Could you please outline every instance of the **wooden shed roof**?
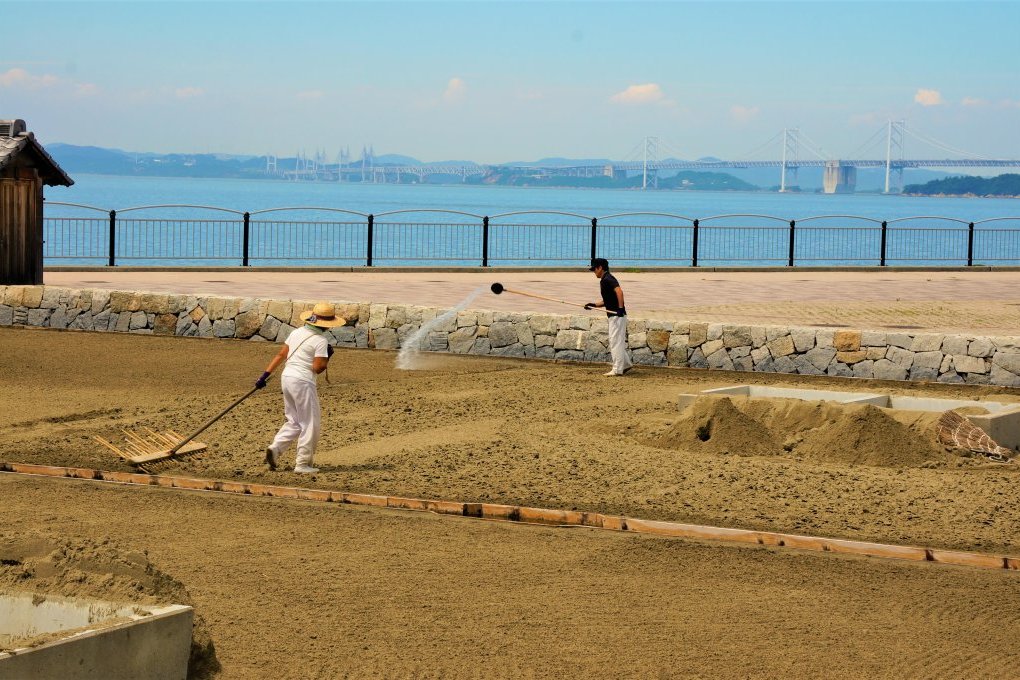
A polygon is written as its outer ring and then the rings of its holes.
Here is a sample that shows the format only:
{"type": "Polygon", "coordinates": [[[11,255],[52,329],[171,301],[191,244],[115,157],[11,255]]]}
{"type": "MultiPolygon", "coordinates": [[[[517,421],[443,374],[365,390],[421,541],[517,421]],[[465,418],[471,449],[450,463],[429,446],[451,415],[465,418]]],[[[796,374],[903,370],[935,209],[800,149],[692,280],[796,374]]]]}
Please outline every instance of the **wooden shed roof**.
{"type": "Polygon", "coordinates": [[[41,179],[47,186],[72,186],[74,182],[36,140],[32,132],[22,132],[16,136],[12,137],[0,136],[0,170],[13,163],[18,156],[23,153],[30,155],[38,168],[41,179]]]}

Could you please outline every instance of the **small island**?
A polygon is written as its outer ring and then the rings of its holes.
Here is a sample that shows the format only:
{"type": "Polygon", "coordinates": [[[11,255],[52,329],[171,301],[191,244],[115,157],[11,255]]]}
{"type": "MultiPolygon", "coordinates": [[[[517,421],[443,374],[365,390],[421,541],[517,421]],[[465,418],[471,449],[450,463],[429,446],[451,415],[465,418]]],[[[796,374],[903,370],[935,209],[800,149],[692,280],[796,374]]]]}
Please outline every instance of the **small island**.
{"type": "Polygon", "coordinates": [[[906,185],[903,190],[903,195],[920,196],[940,196],[1020,198],[1020,174],[1004,174],[989,178],[970,176],[951,177],[930,181],[924,184],[914,184],[906,185]]]}

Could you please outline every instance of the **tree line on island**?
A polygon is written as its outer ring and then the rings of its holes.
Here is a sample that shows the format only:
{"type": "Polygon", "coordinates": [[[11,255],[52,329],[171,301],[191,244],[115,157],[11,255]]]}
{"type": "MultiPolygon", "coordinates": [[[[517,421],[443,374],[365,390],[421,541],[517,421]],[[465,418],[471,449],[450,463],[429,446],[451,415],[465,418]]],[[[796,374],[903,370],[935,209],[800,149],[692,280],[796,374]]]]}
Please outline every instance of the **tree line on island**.
{"type": "Polygon", "coordinates": [[[1011,173],[988,178],[971,176],[958,176],[930,181],[924,184],[911,184],[904,187],[903,194],[918,196],[976,196],[999,197],[1020,197],[1020,174],[1011,173]]]}

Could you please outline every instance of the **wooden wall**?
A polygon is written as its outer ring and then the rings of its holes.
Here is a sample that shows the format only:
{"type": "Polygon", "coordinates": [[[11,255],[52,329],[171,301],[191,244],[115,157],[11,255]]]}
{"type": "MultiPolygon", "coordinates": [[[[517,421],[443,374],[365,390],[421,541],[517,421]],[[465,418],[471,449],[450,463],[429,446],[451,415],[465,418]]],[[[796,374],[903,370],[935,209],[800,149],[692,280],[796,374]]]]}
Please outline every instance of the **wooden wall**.
{"type": "Polygon", "coordinates": [[[37,285],[43,283],[43,186],[35,168],[16,167],[6,169],[0,177],[0,285],[37,285]]]}

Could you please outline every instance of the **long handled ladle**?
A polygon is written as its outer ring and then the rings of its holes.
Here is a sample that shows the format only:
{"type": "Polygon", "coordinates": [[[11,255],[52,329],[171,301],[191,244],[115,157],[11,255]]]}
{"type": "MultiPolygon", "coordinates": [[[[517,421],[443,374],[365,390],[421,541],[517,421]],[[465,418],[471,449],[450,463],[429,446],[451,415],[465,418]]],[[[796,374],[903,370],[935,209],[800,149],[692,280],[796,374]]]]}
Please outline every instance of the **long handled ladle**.
{"type": "MultiPolygon", "coordinates": [[[[493,293],[497,295],[507,292],[525,296],[564,304],[584,308],[586,305],[554,298],[531,293],[506,288],[499,282],[491,284],[490,288],[493,293]]],[[[599,309],[610,315],[616,315],[616,312],[599,308],[591,308],[594,309],[599,309]]]]}

